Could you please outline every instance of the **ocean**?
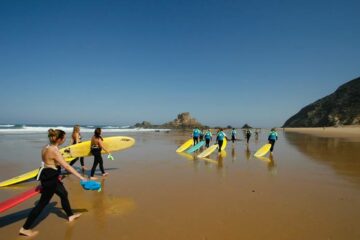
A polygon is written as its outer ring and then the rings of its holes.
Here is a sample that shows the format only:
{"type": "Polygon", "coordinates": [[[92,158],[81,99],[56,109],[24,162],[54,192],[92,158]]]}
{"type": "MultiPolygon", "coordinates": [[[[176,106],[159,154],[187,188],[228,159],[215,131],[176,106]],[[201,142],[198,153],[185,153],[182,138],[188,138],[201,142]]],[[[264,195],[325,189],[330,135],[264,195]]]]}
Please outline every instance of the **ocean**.
{"type": "MultiPolygon", "coordinates": [[[[56,129],[60,129],[68,133],[72,133],[73,129],[73,125],[55,124],[42,124],[44,125],[36,124],[0,124],[0,134],[14,134],[37,133],[45,133],[51,128],[56,129]]],[[[137,132],[153,132],[168,131],[171,129],[154,129],[134,128],[128,125],[124,126],[108,125],[85,125],[81,126],[81,133],[93,133],[96,127],[101,127],[103,133],[116,133],[137,132]]]]}

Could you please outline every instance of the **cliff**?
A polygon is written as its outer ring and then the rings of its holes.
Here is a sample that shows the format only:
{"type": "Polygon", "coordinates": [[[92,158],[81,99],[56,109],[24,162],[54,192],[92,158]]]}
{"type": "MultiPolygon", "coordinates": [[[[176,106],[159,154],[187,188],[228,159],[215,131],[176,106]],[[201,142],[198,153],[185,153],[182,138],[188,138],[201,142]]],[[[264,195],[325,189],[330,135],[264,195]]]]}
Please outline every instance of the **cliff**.
{"type": "Polygon", "coordinates": [[[360,77],[348,82],[340,86],[335,92],[308,105],[301,109],[298,113],[291,117],[284,123],[283,127],[316,127],[350,125],[360,125],[360,77]]]}

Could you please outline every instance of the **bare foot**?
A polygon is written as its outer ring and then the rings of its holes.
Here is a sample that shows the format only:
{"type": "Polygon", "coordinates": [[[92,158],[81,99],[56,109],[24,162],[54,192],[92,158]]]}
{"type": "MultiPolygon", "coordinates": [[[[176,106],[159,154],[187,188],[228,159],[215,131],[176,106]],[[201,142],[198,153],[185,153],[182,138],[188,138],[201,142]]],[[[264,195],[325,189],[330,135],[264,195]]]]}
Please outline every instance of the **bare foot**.
{"type": "Polygon", "coordinates": [[[90,177],[91,180],[97,180],[99,178],[95,177],[90,177]]]}
{"type": "Polygon", "coordinates": [[[75,214],[71,216],[68,218],[69,222],[71,222],[80,217],[81,215],[81,213],[77,213],[79,214],[75,214]]]}
{"type": "Polygon", "coordinates": [[[108,174],[110,173],[105,173],[101,175],[104,177],[110,175],[108,174]]]}
{"type": "Polygon", "coordinates": [[[24,236],[31,237],[32,237],[38,234],[40,232],[36,231],[33,231],[29,229],[27,230],[23,228],[22,227],[19,231],[19,234],[24,236]]]}

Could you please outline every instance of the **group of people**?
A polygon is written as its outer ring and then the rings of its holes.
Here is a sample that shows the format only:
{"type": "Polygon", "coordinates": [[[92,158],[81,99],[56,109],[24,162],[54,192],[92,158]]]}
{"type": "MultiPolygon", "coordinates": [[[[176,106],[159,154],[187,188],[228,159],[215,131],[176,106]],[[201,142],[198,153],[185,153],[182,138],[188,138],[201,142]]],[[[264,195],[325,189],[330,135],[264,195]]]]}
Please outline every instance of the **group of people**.
{"type": "MultiPolygon", "coordinates": [[[[205,138],[205,146],[208,148],[210,146],[210,142],[212,139],[213,133],[212,135],[211,129],[203,130],[198,129],[200,128],[194,128],[192,134],[193,140],[195,145],[199,143],[199,141],[203,141],[205,138]]],[[[220,153],[222,147],[224,138],[225,138],[228,140],[226,135],[223,130],[224,129],[219,129],[216,134],[216,141],[219,146],[218,150],[220,153]]]]}
{"type": "MultiPolygon", "coordinates": [[[[103,150],[109,154],[109,153],[103,144],[103,139],[101,135],[101,128],[96,128],[93,136],[91,139],[91,146],[90,150],[92,155],[94,156],[94,160],[93,165],[90,172],[90,179],[95,180],[98,178],[94,177],[95,171],[98,164],[102,173],[102,176],[107,176],[108,174],[104,169],[103,164],[103,160],[101,155],[101,151],[103,150]]],[[[71,145],[81,143],[81,139],[82,139],[80,132],[80,127],[79,125],[75,125],[73,129],[73,131],[70,143],[71,145]]],[[[70,162],[70,166],[71,166],[79,160],[80,160],[81,167],[83,172],[87,169],[85,168],[84,163],[84,157],[78,157],[70,162]]]]}
{"type": "MultiPolygon", "coordinates": [[[[203,130],[198,129],[200,128],[195,128],[192,133],[194,144],[195,145],[199,143],[199,141],[203,141],[205,137],[205,145],[208,149],[211,139],[212,141],[212,134],[211,129],[203,130]]],[[[272,128],[268,136],[268,141],[271,146],[270,152],[272,153],[273,151],[276,140],[278,140],[278,135],[275,128],[272,128]]],[[[216,137],[216,141],[219,146],[218,150],[221,151],[221,146],[222,148],[224,138],[228,139],[222,128],[217,130],[216,137]]],[[[246,139],[247,144],[249,144],[249,141],[252,134],[252,131],[248,128],[244,130],[244,134],[246,139]]],[[[232,128],[231,133],[231,140],[233,144],[237,139],[236,136],[237,132],[235,128],[232,128]]],[[[255,130],[255,135],[257,139],[259,133],[258,130],[255,130]]]]}
{"type": "MultiPolygon", "coordinates": [[[[83,171],[85,170],[84,162],[84,158],[76,158],[68,164],[60,153],[59,148],[66,140],[66,134],[63,130],[57,129],[49,129],[48,132],[49,144],[42,148],[41,154],[43,165],[39,172],[38,177],[40,181],[42,189],[41,190],[41,196],[35,207],[31,211],[25,223],[19,232],[20,235],[29,236],[34,236],[39,232],[31,230],[31,228],[37,218],[49,202],[54,194],[58,195],[61,200],[61,204],[68,218],[69,223],[73,221],[81,215],[80,213],[74,214],[71,208],[68,198],[68,194],[61,180],[61,167],[73,174],[82,181],[87,181],[87,179],[76,171],[72,166],[75,162],[79,160],[83,171]]],[[[101,128],[96,128],[94,134],[91,139],[91,152],[94,157],[94,161],[89,178],[95,180],[94,174],[97,166],[99,165],[103,176],[109,175],[105,171],[103,165],[103,160],[101,154],[102,150],[109,153],[104,146],[101,134],[101,128]]],[[[74,127],[71,139],[71,144],[77,144],[81,142],[80,125],[73,126],[74,127]]]]}
{"type": "MultiPolygon", "coordinates": [[[[41,154],[43,165],[38,175],[42,187],[40,199],[30,213],[23,227],[19,230],[19,234],[26,236],[33,236],[37,234],[37,231],[33,231],[31,228],[37,218],[49,202],[54,194],[58,195],[60,197],[62,206],[68,218],[68,221],[71,222],[80,217],[80,213],[76,214],[72,211],[68,197],[68,194],[61,180],[61,167],[73,174],[82,181],[87,181],[87,179],[76,171],[72,166],[75,163],[79,160],[83,171],[85,171],[84,158],[76,158],[68,164],[60,153],[59,148],[66,140],[66,134],[63,130],[57,129],[49,129],[48,134],[49,144],[42,149],[41,154]]],[[[91,179],[95,179],[94,174],[97,166],[99,165],[103,176],[109,175],[105,171],[103,165],[103,160],[101,154],[102,149],[109,154],[108,150],[104,146],[101,134],[101,128],[96,128],[91,139],[91,152],[94,157],[94,161],[89,178],[91,179]]],[[[208,148],[213,135],[210,129],[202,131],[196,127],[192,132],[194,143],[194,145],[205,139],[206,146],[208,148]]],[[[70,144],[77,144],[81,142],[82,138],[80,132],[80,125],[75,125],[73,131],[70,144]]],[[[223,129],[218,129],[216,136],[216,140],[219,146],[218,149],[220,153],[224,138],[228,139],[223,129]]],[[[272,145],[270,150],[272,153],[275,142],[278,138],[276,131],[273,127],[268,137],[268,141],[272,145]]],[[[233,127],[231,134],[231,139],[234,143],[236,139],[236,131],[233,127]]],[[[248,144],[251,134],[250,129],[246,133],[248,144]]]]}

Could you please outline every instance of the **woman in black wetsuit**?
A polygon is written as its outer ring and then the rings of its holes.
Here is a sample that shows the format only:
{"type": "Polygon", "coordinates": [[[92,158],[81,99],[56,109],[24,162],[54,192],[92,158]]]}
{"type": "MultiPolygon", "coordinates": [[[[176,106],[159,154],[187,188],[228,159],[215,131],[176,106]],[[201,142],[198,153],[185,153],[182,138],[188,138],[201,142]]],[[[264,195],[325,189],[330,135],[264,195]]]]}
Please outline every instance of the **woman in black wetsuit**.
{"type": "Polygon", "coordinates": [[[58,195],[60,197],[62,206],[67,215],[69,222],[73,221],[82,214],[73,214],[68,198],[68,194],[63,184],[60,179],[60,174],[61,166],[65,168],[69,172],[73,174],[81,180],[87,180],[83,177],[73,168],[66,162],[59,151],[58,146],[64,143],[65,139],[65,132],[58,129],[54,130],[49,128],[48,133],[50,144],[46,146],[42,149],[42,160],[44,165],[39,172],[39,178],[41,182],[41,187],[42,187],[40,199],[36,205],[31,211],[25,223],[19,232],[20,235],[29,236],[33,236],[37,234],[37,231],[32,231],[31,228],[37,218],[49,202],[54,194],[58,195]]]}
{"type": "Polygon", "coordinates": [[[99,164],[101,172],[102,172],[102,176],[106,176],[109,174],[105,172],[103,165],[103,160],[101,155],[101,151],[103,150],[107,153],[109,154],[109,153],[104,147],[103,143],[103,139],[101,135],[101,128],[96,128],[94,134],[94,135],[91,140],[91,153],[92,153],[94,157],[94,162],[91,171],[90,179],[94,180],[97,179],[94,175],[97,165],[99,164]]]}
{"type": "MultiPolygon", "coordinates": [[[[71,145],[81,143],[81,142],[80,126],[76,125],[73,127],[73,131],[71,141],[70,143],[71,145]]],[[[78,157],[71,161],[70,164],[71,166],[80,159],[80,162],[83,173],[86,169],[84,165],[84,157],[78,157]]]]}

